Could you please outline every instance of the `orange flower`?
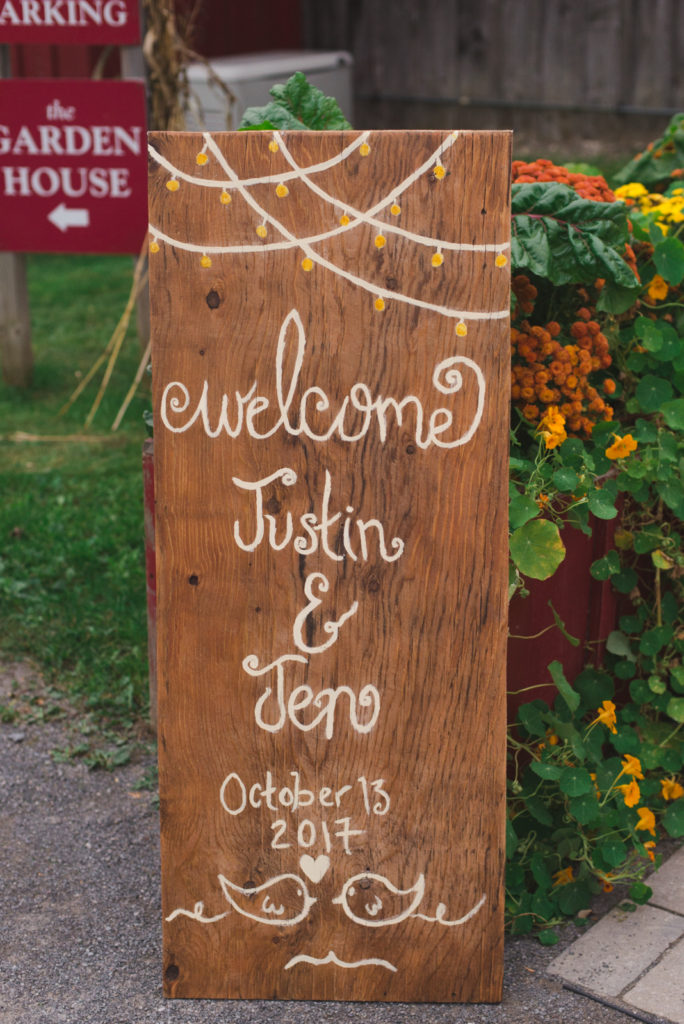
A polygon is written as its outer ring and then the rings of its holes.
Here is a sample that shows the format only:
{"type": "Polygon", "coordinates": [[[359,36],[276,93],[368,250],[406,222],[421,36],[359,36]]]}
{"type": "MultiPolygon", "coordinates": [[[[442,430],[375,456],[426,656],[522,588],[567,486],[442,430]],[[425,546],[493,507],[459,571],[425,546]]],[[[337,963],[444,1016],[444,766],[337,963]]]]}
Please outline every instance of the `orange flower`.
{"type": "Polygon", "coordinates": [[[655,861],[655,857],[654,850],[656,846],[656,842],[649,840],[643,844],[646,850],[648,856],[653,863],[655,861]]]}
{"type": "Polygon", "coordinates": [[[605,452],[607,458],[614,460],[627,457],[630,453],[636,450],[637,443],[629,432],[624,437],[614,434],[615,439],[614,443],[607,448],[605,452]]]}
{"type": "Polygon", "coordinates": [[[570,884],[573,880],[574,871],[571,865],[565,868],[560,870],[553,875],[554,883],[554,887],[570,884]]]}
{"type": "Polygon", "coordinates": [[[629,784],[621,785],[617,787],[623,794],[624,802],[627,807],[633,807],[637,805],[641,798],[640,789],[636,780],[633,778],[629,784]]]}
{"type": "Polygon", "coordinates": [[[667,297],[668,291],[668,284],[661,275],[656,274],[651,281],[647,291],[648,298],[654,301],[662,300],[667,297]]]}
{"type": "Polygon", "coordinates": [[[600,722],[610,729],[613,734],[617,733],[616,724],[616,706],[611,700],[604,700],[601,706],[598,710],[598,716],[589,724],[593,725],[600,722]]]}
{"type": "Polygon", "coordinates": [[[667,779],[661,779],[661,795],[663,799],[667,801],[679,799],[684,795],[684,789],[681,784],[676,781],[673,776],[667,779]]]}
{"type": "Polygon", "coordinates": [[[636,826],[636,830],[644,830],[648,831],[655,836],[655,817],[652,811],[646,807],[642,807],[637,810],[639,817],[639,821],[636,826]]]}
{"type": "Polygon", "coordinates": [[[632,776],[637,779],[643,780],[644,777],[640,761],[637,757],[627,754],[626,753],[624,758],[621,762],[622,766],[622,770],[621,775],[624,774],[632,776]]]}

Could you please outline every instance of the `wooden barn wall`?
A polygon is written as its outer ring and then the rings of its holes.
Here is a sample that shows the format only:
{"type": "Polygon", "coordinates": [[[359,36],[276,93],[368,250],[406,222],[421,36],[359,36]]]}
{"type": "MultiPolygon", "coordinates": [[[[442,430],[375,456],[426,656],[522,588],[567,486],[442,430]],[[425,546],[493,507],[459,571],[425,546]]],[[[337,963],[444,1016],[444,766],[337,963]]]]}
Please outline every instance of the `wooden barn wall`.
{"type": "Polygon", "coordinates": [[[304,46],[350,50],[355,59],[355,128],[511,128],[516,132],[515,151],[530,153],[541,145],[549,152],[613,152],[627,155],[661,133],[673,113],[684,109],[684,5],[681,0],[419,0],[325,0],[302,0],[304,46]]]}

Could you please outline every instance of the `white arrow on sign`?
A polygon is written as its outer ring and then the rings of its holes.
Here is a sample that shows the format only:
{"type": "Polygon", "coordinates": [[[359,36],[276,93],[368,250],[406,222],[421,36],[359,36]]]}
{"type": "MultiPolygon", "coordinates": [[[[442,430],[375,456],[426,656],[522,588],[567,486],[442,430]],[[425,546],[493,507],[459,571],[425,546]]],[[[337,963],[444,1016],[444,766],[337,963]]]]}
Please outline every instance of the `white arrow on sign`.
{"type": "Polygon", "coordinates": [[[84,208],[69,208],[62,202],[47,215],[47,219],[62,232],[66,232],[71,227],[88,227],[90,223],[90,219],[89,210],[84,208]]]}

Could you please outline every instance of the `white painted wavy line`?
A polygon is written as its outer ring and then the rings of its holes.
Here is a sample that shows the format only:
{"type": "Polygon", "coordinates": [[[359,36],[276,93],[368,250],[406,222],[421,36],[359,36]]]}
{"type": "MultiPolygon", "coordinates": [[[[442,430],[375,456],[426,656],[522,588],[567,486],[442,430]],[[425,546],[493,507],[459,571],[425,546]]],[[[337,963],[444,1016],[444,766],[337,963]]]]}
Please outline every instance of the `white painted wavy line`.
{"type": "MultiPolygon", "coordinates": [[[[374,214],[385,208],[397,198],[420,177],[428,171],[457,138],[457,132],[452,133],[436,151],[414,172],[396,187],[388,196],[364,213],[335,197],[310,180],[306,168],[300,168],[290,153],[282,136],[276,131],[274,136],[284,157],[298,174],[298,179],[323,200],[331,205],[344,210],[352,218],[349,224],[343,225],[328,233],[327,237],[347,231],[361,223],[372,225],[387,233],[403,237],[422,245],[453,251],[484,252],[500,252],[510,247],[510,243],[490,243],[476,244],[451,242],[414,233],[388,222],[375,218],[374,214]]],[[[322,236],[302,239],[310,243],[319,240],[322,236]]]]}
{"type": "Polygon", "coordinates": [[[365,966],[380,966],[393,972],[397,973],[397,967],[385,960],[376,958],[368,958],[353,962],[348,962],[341,960],[332,950],[323,958],[317,958],[302,954],[295,956],[285,965],[284,970],[288,970],[300,963],[306,963],[314,966],[325,965],[332,963],[340,967],[347,969],[353,969],[365,966]]]}
{"type": "Polygon", "coordinates": [[[449,927],[457,926],[463,924],[476,915],[486,902],[486,894],[483,895],[476,905],[466,914],[462,917],[454,921],[447,921],[445,918],[447,908],[444,903],[440,903],[437,908],[436,915],[432,917],[419,913],[414,913],[409,916],[421,919],[431,923],[439,923],[449,927]]]}
{"type": "MultiPolygon", "coordinates": [[[[247,203],[251,206],[263,221],[267,221],[286,238],[299,247],[312,261],[375,296],[392,301],[397,301],[417,307],[435,312],[450,318],[477,320],[505,319],[510,315],[509,307],[496,311],[479,311],[457,310],[409,297],[377,286],[342,269],[319,254],[305,242],[296,238],[275,218],[267,212],[239,182],[238,178],[209,134],[204,132],[205,143],[219,161],[226,172],[238,185],[238,190],[247,203]]],[[[186,248],[186,243],[177,243],[178,248],[186,248]]]]}
{"type": "MultiPolygon", "coordinates": [[[[203,178],[187,174],[176,167],[150,144],[147,149],[151,157],[161,166],[170,172],[173,177],[189,183],[210,188],[218,188],[233,189],[239,187],[233,179],[225,180],[203,178]]],[[[370,132],[366,131],[354,140],[334,157],[305,169],[308,174],[320,173],[333,167],[344,160],[367,140],[370,132]]],[[[256,178],[243,179],[239,184],[245,186],[284,182],[298,177],[298,172],[285,172],[277,174],[256,178]]]]}
{"type": "Polygon", "coordinates": [[[229,910],[215,916],[209,917],[204,916],[204,903],[200,901],[195,904],[194,910],[191,911],[181,908],[176,909],[164,919],[169,922],[180,916],[184,916],[196,920],[201,923],[213,923],[226,917],[230,912],[229,910]]]}

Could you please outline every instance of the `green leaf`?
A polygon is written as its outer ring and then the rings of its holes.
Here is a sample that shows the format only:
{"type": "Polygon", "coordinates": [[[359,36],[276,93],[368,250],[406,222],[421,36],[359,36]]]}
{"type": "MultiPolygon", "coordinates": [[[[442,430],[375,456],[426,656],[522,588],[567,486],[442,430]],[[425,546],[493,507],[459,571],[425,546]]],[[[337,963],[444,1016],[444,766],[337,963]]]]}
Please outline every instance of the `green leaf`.
{"type": "Polygon", "coordinates": [[[573,469],[564,466],[556,470],[553,474],[552,478],[553,482],[560,492],[566,493],[574,491],[579,483],[579,477],[573,469]]]}
{"type": "Polygon", "coordinates": [[[666,423],[672,430],[684,430],[684,398],[680,398],[663,403],[660,410],[662,413],[666,423]]]}
{"type": "Polygon", "coordinates": [[[575,797],[569,801],[569,810],[572,815],[580,824],[585,825],[596,819],[600,812],[597,798],[595,792],[587,792],[585,794],[575,797]]]}
{"type": "Polygon", "coordinates": [[[670,718],[679,723],[684,723],[684,697],[673,697],[668,701],[666,712],[670,718]]]}
{"type": "Polygon", "coordinates": [[[663,646],[671,641],[673,634],[673,630],[671,626],[659,626],[646,631],[642,636],[639,643],[639,649],[641,653],[650,656],[654,656],[661,650],[663,646]]]}
{"type": "Polygon", "coordinates": [[[674,838],[678,838],[684,836],[684,798],[679,798],[670,805],[662,818],[662,823],[670,836],[674,838]]]}
{"type": "Polygon", "coordinates": [[[593,515],[602,520],[609,520],[614,518],[618,515],[614,499],[607,490],[604,488],[591,491],[588,496],[588,506],[593,515]]]}
{"type": "Polygon", "coordinates": [[[565,677],[562,666],[559,661],[554,661],[547,667],[552,677],[553,681],[571,712],[576,711],[580,704],[580,696],[571,686],[565,677]]]}
{"type": "Polygon", "coordinates": [[[559,890],[558,899],[558,905],[564,914],[571,916],[583,909],[587,908],[591,902],[592,895],[588,887],[584,883],[576,882],[564,886],[559,890]]]}
{"type": "Polygon", "coordinates": [[[626,844],[618,840],[608,840],[599,844],[598,849],[602,856],[609,866],[616,868],[620,867],[625,861],[628,853],[626,844]]]}
{"type": "Polygon", "coordinates": [[[663,338],[657,323],[646,317],[638,317],[635,322],[634,327],[635,336],[640,339],[642,346],[650,352],[654,352],[660,349],[663,343],[663,338]]]}
{"type": "Polygon", "coordinates": [[[646,374],[639,382],[636,389],[636,397],[642,409],[647,412],[657,412],[662,405],[672,399],[673,389],[669,381],[651,374],[646,374]]]}
{"type": "Polygon", "coordinates": [[[631,886],[628,893],[629,897],[637,904],[646,904],[651,897],[653,893],[652,889],[647,885],[640,881],[636,881],[631,886]]]}
{"type": "Polygon", "coordinates": [[[592,283],[598,277],[605,278],[609,284],[633,290],[639,283],[623,257],[624,246],[628,239],[626,207],[621,203],[599,203],[582,199],[568,186],[555,183],[514,184],[512,190],[512,233],[511,254],[513,266],[519,269],[526,268],[557,285],[569,283],[592,283]]]}
{"type": "Polygon", "coordinates": [[[533,761],[530,765],[530,770],[541,778],[547,780],[558,780],[562,773],[563,769],[559,766],[543,762],[533,761]]]}
{"type": "Polygon", "coordinates": [[[668,235],[655,246],[653,258],[658,272],[668,283],[677,286],[684,278],[684,246],[678,238],[668,235]]]}
{"type": "Polygon", "coordinates": [[[599,581],[607,581],[611,576],[620,571],[620,561],[616,550],[611,550],[604,556],[593,563],[590,568],[590,573],[593,578],[599,581]]]}
{"type": "Polygon", "coordinates": [[[556,524],[544,519],[535,519],[514,530],[510,538],[510,551],[513,561],[521,573],[534,579],[543,580],[548,578],[554,573],[565,557],[565,549],[556,524]]]}
{"type": "Polygon", "coordinates": [[[510,499],[509,504],[509,520],[512,531],[518,528],[539,515],[539,508],[535,500],[527,495],[521,494],[516,492],[510,499]]]}
{"type": "Polygon", "coordinates": [[[265,122],[269,122],[278,129],[346,130],[351,128],[335,99],[324,95],[322,91],[311,84],[302,72],[297,72],[284,84],[274,85],[269,91],[274,100],[263,107],[250,107],[245,112],[239,128],[254,128],[265,122]]]}
{"type": "Polygon", "coordinates": [[[594,785],[589,773],[585,768],[571,766],[564,769],[559,779],[559,788],[570,797],[578,797],[589,792],[593,791],[594,785]]]}
{"type": "Polygon", "coordinates": [[[530,859],[530,869],[537,884],[541,889],[546,890],[550,889],[552,885],[552,877],[546,865],[544,857],[540,852],[535,852],[530,859]]]}
{"type": "Polygon", "coordinates": [[[618,656],[625,658],[631,662],[636,662],[636,657],[632,651],[629,639],[622,631],[612,631],[609,635],[606,642],[606,647],[609,652],[618,656]]]}
{"type": "Polygon", "coordinates": [[[531,736],[543,737],[546,733],[546,726],[541,717],[541,709],[536,703],[531,702],[521,705],[518,711],[518,717],[520,721],[531,736]]]}
{"type": "Polygon", "coordinates": [[[525,804],[530,814],[540,823],[547,826],[551,826],[554,822],[545,802],[539,797],[531,796],[525,799],[525,804]]]}
{"type": "Polygon", "coordinates": [[[511,859],[514,855],[519,843],[519,840],[514,828],[513,824],[507,817],[506,822],[506,855],[507,859],[511,859]]]}
{"type": "Polygon", "coordinates": [[[549,928],[539,932],[538,937],[537,935],[539,943],[544,946],[553,946],[559,941],[559,937],[555,931],[549,928]]]}

